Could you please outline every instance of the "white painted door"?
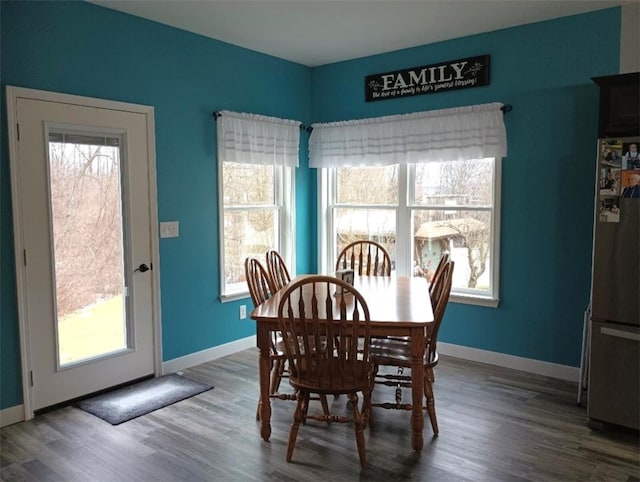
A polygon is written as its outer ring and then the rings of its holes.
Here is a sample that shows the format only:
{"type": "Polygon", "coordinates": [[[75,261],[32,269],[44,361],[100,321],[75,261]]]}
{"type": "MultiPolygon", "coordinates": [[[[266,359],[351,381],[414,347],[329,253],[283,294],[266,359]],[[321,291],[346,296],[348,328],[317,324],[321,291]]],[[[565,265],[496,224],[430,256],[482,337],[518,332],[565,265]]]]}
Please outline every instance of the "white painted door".
{"type": "Polygon", "coordinates": [[[152,374],[156,372],[156,273],[153,268],[155,204],[150,183],[155,173],[152,141],[153,109],[144,112],[127,109],[127,105],[68,96],[22,96],[19,91],[11,99],[17,128],[12,151],[12,176],[16,221],[16,258],[23,260],[18,269],[20,315],[23,341],[23,363],[27,362],[25,397],[31,412],[152,374]]]}

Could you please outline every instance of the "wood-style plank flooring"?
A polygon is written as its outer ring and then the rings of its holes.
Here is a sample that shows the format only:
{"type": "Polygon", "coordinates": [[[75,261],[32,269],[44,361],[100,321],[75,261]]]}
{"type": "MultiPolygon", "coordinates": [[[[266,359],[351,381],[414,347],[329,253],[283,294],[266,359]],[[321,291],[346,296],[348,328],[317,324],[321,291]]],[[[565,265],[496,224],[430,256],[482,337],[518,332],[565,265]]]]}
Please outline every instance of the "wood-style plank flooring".
{"type": "MultiPolygon", "coordinates": [[[[598,432],[588,428],[585,408],[576,404],[577,385],[522,372],[442,356],[436,371],[435,393],[440,435],[433,439],[429,421],[425,420],[425,445],[421,453],[410,450],[410,412],[376,409],[376,431],[366,433],[368,468],[360,469],[351,424],[324,425],[312,421],[301,427],[292,463],[285,460],[288,431],[295,404],[290,401],[272,401],[272,436],[269,444],[259,438],[259,423],[255,419],[258,389],[257,370],[257,350],[251,349],[186,370],[185,376],[215,385],[215,389],[115,427],[70,405],[0,430],[0,479],[7,481],[274,481],[335,480],[512,481],[640,481],[640,451],[638,432],[617,427],[598,432]]],[[[393,401],[393,388],[376,387],[375,400],[393,401]]],[[[335,411],[345,410],[345,396],[331,402],[335,411]]],[[[318,401],[311,408],[319,410],[318,401]]]]}

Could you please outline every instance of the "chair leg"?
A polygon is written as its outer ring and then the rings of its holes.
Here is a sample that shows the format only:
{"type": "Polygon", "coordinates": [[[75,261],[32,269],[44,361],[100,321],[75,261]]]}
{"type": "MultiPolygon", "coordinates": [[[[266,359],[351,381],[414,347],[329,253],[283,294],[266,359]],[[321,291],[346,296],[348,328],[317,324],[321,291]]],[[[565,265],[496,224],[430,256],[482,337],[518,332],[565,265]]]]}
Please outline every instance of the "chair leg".
{"type": "Polygon", "coordinates": [[[327,400],[326,394],[319,394],[319,396],[323,411],[327,423],[330,424],[331,422],[330,417],[330,413],[327,400]]]}
{"type": "Polygon", "coordinates": [[[427,409],[434,434],[434,436],[437,436],[439,432],[435,409],[435,400],[433,390],[433,380],[434,382],[433,369],[431,368],[425,368],[424,392],[425,394],[427,405],[427,409]]]}
{"type": "Polygon", "coordinates": [[[297,404],[292,423],[289,436],[286,458],[287,462],[291,462],[294,449],[300,425],[304,420],[309,401],[309,394],[299,391],[297,404]]]}
{"type": "Polygon", "coordinates": [[[283,361],[279,359],[276,359],[273,366],[271,370],[270,395],[277,393],[280,383],[281,375],[283,368],[283,361]]]}
{"type": "Polygon", "coordinates": [[[371,427],[372,423],[371,420],[372,414],[372,410],[371,391],[363,392],[363,404],[362,408],[363,428],[366,430],[367,427],[371,427]]]}
{"type": "Polygon", "coordinates": [[[260,398],[258,401],[256,415],[256,420],[259,421],[260,421],[260,413],[261,403],[260,398]]]}
{"type": "Polygon", "coordinates": [[[379,371],[379,367],[375,362],[372,366],[370,380],[369,403],[369,412],[367,418],[367,424],[370,430],[374,431],[375,427],[372,403],[372,398],[375,385],[375,380],[379,371]]]}
{"type": "Polygon", "coordinates": [[[297,392],[298,397],[302,395],[302,396],[306,396],[306,403],[303,404],[302,409],[302,416],[301,423],[306,426],[307,417],[310,404],[310,394],[305,394],[301,392],[297,392]]]}
{"type": "Polygon", "coordinates": [[[358,406],[358,397],[356,393],[349,394],[353,409],[353,420],[355,433],[355,437],[358,451],[359,460],[362,468],[366,467],[367,463],[366,459],[365,440],[364,434],[365,424],[361,413],[358,406]]]}

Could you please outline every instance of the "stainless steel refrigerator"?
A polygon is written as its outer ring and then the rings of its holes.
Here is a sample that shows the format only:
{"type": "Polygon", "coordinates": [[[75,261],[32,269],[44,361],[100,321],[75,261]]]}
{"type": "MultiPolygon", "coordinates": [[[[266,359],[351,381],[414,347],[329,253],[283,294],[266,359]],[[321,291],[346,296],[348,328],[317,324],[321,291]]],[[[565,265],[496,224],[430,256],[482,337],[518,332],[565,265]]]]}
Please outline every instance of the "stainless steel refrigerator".
{"type": "Polygon", "coordinates": [[[597,201],[594,228],[593,262],[589,340],[588,401],[587,409],[590,425],[597,428],[604,426],[603,421],[640,430],[640,159],[634,149],[640,148],[640,137],[599,139],[598,144],[598,160],[597,201]]]}

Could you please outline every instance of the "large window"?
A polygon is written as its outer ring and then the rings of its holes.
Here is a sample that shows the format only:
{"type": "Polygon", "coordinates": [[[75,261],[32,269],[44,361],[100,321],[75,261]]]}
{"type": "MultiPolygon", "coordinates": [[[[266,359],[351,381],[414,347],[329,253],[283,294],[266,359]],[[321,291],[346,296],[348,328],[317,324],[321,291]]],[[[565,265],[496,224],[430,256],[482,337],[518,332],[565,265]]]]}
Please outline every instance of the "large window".
{"type": "Polygon", "coordinates": [[[456,263],[452,291],[452,300],[493,306],[497,305],[498,295],[500,159],[488,158],[400,165],[364,167],[343,167],[323,169],[322,181],[324,220],[321,227],[326,255],[320,258],[325,272],[333,271],[337,254],[344,245],[356,239],[370,239],[380,243],[390,252],[393,268],[398,275],[422,276],[430,280],[441,255],[447,250],[456,263]]]}
{"type": "Polygon", "coordinates": [[[244,263],[246,258],[252,256],[264,260],[267,249],[276,249],[282,256],[294,275],[295,170],[298,164],[300,122],[252,114],[222,111],[217,114],[218,165],[220,220],[220,273],[221,297],[223,301],[248,296],[248,289],[245,278],[244,263]]]}
{"type": "Polygon", "coordinates": [[[333,271],[337,254],[348,242],[359,239],[375,240],[386,247],[392,259],[392,270],[401,276],[420,276],[430,280],[443,253],[448,252],[455,262],[452,300],[491,306],[498,305],[500,176],[502,159],[507,154],[506,131],[503,120],[503,106],[500,102],[366,119],[314,124],[309,143],[309,166],[319,169],[320,240],[319,267],[327,272],[333,271]]]}
{"type": "Polygon", "coordinates": [[[291,241],[294,215],[290,195],[293,191],[293,168],[223,162],[221,175],[223,195],[223,262],[224,272],[222,292],[224,296],[245,295],[247,291],[244,268],[244,262],[247,256],[254,256],[263,261],[267,249],[275,248],[291,263],[292,257],[291,241]]]}

